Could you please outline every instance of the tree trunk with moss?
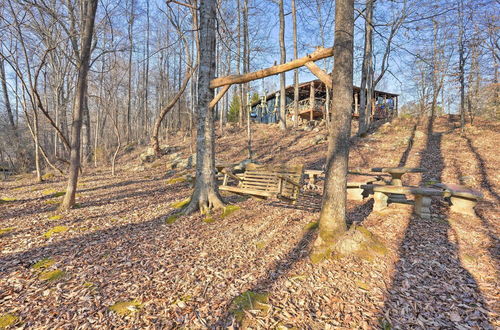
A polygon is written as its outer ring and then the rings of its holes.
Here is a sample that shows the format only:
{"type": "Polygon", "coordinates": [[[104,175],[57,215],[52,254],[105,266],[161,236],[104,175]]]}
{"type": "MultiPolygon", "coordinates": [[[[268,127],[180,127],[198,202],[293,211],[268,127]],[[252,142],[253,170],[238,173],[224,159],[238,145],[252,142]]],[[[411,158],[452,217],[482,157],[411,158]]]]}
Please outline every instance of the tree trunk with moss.
{"type": "Polygon", "coordinates": [[[349,149],[349,142],[351,127],[351,113],[353,89],[353,45],[354,23],[354,0],[340,0],[336,2],[335,24],[334,61],[332,92],[335,97],[331,104],[332,114],[332,120],[335,124],[330,126],[325,186],[319,223],[319,233],[312,252],[311,259],[320,260],[330,255],[337,240],[347,231],[346,220],[346,190],[349,149]]]}
{"type": "Polygon", "coordinates": [[[198,79],[197,130],[196,171],[195,187],[190,202],[183,211],[186,214],[199,210],[203,213],[209,212],[210,210],[223,207],[224,205],[219,193],[215,173],[215,129],[214,114],[213,110],[209,108],[210,101],[214,98],[214,89],[210,88],[210,82],[215,76],[216,23],[216,0],[204,0],[200,6],[200,53],[204,55],[200,59],[198,79]]]}

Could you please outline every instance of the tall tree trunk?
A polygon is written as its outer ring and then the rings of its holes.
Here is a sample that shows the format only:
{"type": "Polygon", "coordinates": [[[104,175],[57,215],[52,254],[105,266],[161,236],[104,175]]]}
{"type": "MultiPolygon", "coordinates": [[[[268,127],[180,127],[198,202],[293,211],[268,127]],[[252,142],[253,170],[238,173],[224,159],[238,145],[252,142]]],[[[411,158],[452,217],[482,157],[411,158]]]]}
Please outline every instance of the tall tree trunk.
{"type": "Polygon", "coordinates": [[[130,13],[128,21],[128,36],[129,42],[128,65],[128,77],[127,96],[127,100],[126,129],[126,140],[128,144],[130,142],[131,128],[131,110],[132,88],[132,66],[133,44],[133,36],[134,14],[134,4],[135,0],[131,0],[131,6],[130,13]]]}
{"type": "Polygon", "coordinates": [[[458,36],[458,48],[459,58],[458,69],[459,73],[460,93],[460,123],[462,130],[465,125],[465,60],[465,51],[464,28],[465,30],[464,21],[464,12],[463,14],[464,7],[463,0],[459,0],[457,8],[458,12],[459,27],[458,36]]]}
{"type": "Polygon", "coordinates": [[[333,250],[333,245],[346,230],[346,191],[351,123],[351,118],[353,87],[353,46],[354,24],[354,0],[337,0],[335,10],[334,59],[335,63],[333,71],[332,92],[335,98],[331,105],[333,121],[336,125],[331,125],[329,130],[328,161],[326,171],[326,179],[319,222],[319,234],[314,244],[312,258],[319,260],[329,256],[333,250]]]}
{"type": "MultiPolygon", "coordinates": [[[[237,31],[237,73],[241,75],[241,69],[243,62],[243,58],[241,54],[241,14],[241,0],[237,0],[237,10],[238,14],[237,19],[237,26],[238,24],[237,31]]],[[[244,84],[239,84],[238,89],[240,102],[239,115],[239,125],[243,127],[243,106],[244,88],[244,84]]]]}
{"type": "MultiPolygon", "coordinates": [[[[298,106],[299,98],[299,72],[296,68],[294,71],[294,123],[293,121],[294,127],[298,127],[299,115],[299,104],[298,106]]],[[[296,4],[296,0],[292,0],[291,4],[292,8],[292,14],[293,36],[294,58],[295,61],[298,57],[297,33],[297,27],[296,4]]]]}
{"type": "Polygon", "coordinates": [[[82,14],[83,20],[83,29],[81,37],[81,50],[78,63],[78,71],[76,91],[73,107],[73,119],[71,127],[71,140],[70,165],[66,193],[60,207],[61,210],[66,210],[71,208],[75,203],[75,198],[80,166],[80,138],[85,98],[87,91],[87,78],[89,69],[89,65],[91,53],[91,46],[98,0],[86,0],[83,4],[82,9],[85,12],[82,14]]]}
{"type": "Polygon", "coordinates": [[[4,61],[0,56],[0,75],[1,85],[3,93],[4,105],[7,112],[9,123],[11,127],[14,132],[16,131],[16,126],[10,102],[7,86],[4,62],[4,61]]]}
{"type": "MultiPolygon", "coordinates": [[[[283,0],[279,0],[279,14],[280,28],[279,32],[280,54],[280,63],[284,64],[286,61],[285,34],[285,26],[284,7],[283,0]]],[[[285,90],[286,86],[286,78],[285,73],[280,73],[280,109],[279,113],[280,129],[286,130],[286,94],[285,90]]]]}
{"type": "Polygon", "coordinates": [[[190,202],[184,210],[185,214],[198,210],[202,212],[208,212],[213,209],[223,207],[223,203],[218,190],[215,173],[215,127],[213,109],[209,109],[209,103],[214,97],[214,91],[210,86],[210,82],[215,76],[216,21],[216,0],[203,0],[200,5],[200,45],[199,52],[204,55],[200,58],[198,81],[197,127],[196,172],[195,186],[190,202]]]}
{"type": "Polygon", "coordinates": [[[373,29],[372,25],[373,5],[373,0],[366,0],[366,14],[365,27],[364,50],[360,91],[360,96],[359,100],[360,102],[358,126],[358,135],[366,134],[369,124],[369,112],[371,108],[371,98],[372,100],[370,84],[371,86],[370,75],[372,64],[372,49],[373,35],[372,37],[373,29]]]}
{"type": "Polygon", "coordinates": [[[82,161],[83,164],[87,164],[90,160],[91,150],[91,137],[90,116],[88,102],[88,96],[86,95],[84,99],[83,119],[82,124],[82,150],[83,154],[82,161]]]}

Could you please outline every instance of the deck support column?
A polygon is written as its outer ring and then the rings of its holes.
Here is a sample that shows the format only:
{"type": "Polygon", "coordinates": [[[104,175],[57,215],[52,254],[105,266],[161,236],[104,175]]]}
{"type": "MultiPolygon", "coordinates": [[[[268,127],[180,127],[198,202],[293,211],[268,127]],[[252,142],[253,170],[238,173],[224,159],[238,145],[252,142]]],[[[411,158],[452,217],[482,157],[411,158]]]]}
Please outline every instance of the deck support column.
{"type": "Polygon", "coordinates": [[[310,109],[310,120],[312,121],[314,118],[315,98],[315,90],[314,81],[312,81],[310,85],[310,99],[309,103],[310,109]]]}
{"type": "Polygon", "coordinates": [[[357,93],[355,93],[354,98],[354,114],[357,116],[359,116],[359,94],[357,93]]]}

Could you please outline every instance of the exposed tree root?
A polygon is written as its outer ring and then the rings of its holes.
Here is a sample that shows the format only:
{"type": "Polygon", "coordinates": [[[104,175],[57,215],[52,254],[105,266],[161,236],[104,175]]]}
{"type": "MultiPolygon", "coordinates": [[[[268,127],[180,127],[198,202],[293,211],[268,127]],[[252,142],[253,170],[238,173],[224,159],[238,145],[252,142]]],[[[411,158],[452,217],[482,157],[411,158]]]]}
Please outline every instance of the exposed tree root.
{"type": "Polygon", "coordinates": [[[364,227],[357,225],[352,225],[350,229],[333,242],[329,239],[325,239],[319,236],[314,245],[310,256],[311,262],[318,263],[326,259],[333,258],[340,258],[346,256],[353,256],[372,261],[378,257],[384,256],[387,252],[386,248],[379,238],[364,227]]]}

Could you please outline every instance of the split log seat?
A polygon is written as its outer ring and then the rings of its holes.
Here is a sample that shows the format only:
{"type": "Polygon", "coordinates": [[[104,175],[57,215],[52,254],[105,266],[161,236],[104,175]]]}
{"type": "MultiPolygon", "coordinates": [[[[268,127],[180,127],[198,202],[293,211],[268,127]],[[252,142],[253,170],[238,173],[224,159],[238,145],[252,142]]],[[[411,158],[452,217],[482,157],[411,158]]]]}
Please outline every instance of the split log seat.
{"type": "Polygon", "coordinates": [[[246,168],[244,173],[237,175],[233,174],[229,169],[223,169],[224,177],[222,184],[219,186],[219,190],[265,199],[275,197],[294,203],[297,199],[300,191],[303,169],[303,165],[291,166],[282,165],[274,166],[267,166],[263,165],[249,164],[246,168]],[[238,186],[230,185],[231,178],[238,186]]]}
{"type": "Polygon", "coordinates": [[[433,185],[443,190],[450,198],[451,205],[450,208],[451,211],[463,214],[475,216],[476,215],[474,209],[478,201],[484,197],[481,192],[464,186],[455,184],[450,184],[438,183],[433,185]]]}
{"type": "Polygon", "coordinates": [[[389,200],[391,194],[410,195],[414,195],[414,202],[408,201],[406,203],[414,204],[414,213],[425,219],[430,219],[431,213],[430,209],[432,198],[432,196],[442,196],[446,194],[443,190],[430,188],[409,186],[379,185],[374,184],[370,185],[364,185],[360,188],[367,189],[372,189],[374,193],[374,202],[373,211],[380,211],[386,208],[389,202],[396,202],[399,200],[389,200]]]}

